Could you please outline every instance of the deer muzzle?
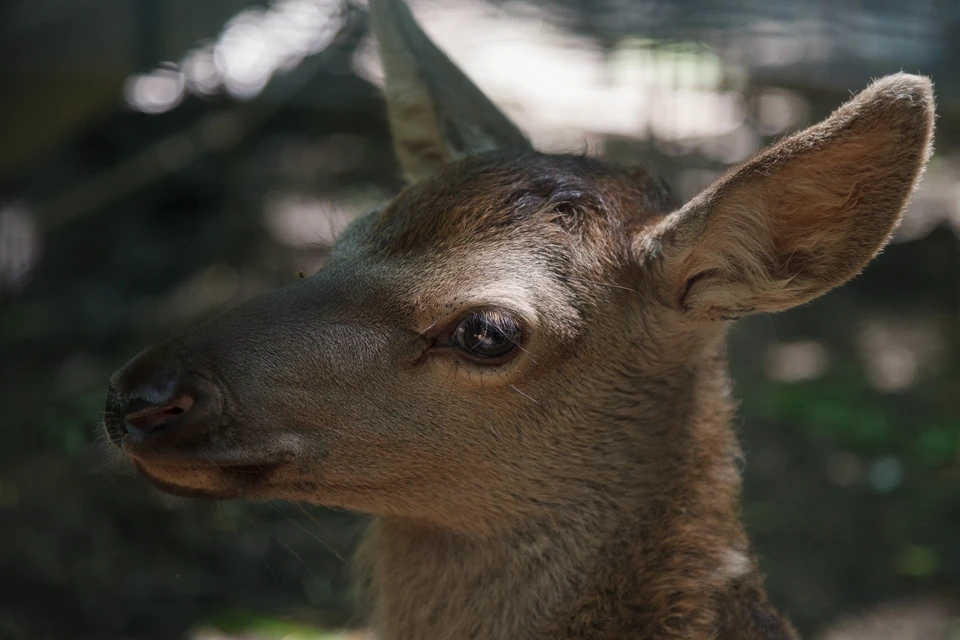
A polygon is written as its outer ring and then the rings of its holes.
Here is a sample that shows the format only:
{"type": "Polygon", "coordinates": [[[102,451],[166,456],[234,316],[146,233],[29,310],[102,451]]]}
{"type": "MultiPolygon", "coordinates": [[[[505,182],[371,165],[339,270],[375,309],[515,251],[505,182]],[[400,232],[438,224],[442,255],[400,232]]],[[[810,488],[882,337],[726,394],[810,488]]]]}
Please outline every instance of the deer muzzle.
{"type": "Polygon", "coordinates": [[[135,459],[163,460],[168,459],[182,461],[216,439],[223,421],[223,397],[220,387],[205,374],[191,369],[181,361],[176,343],[149,349],[138,355],[112,377],[106,400],[104,419],[107,434],[112,443],[135,459]]]}

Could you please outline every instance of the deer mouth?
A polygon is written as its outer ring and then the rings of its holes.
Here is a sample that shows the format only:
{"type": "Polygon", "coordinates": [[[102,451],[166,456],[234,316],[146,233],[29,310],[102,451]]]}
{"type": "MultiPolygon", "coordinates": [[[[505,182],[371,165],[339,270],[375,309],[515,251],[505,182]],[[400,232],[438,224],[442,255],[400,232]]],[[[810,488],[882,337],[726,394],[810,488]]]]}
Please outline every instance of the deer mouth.
{"type": "Polygon", "coordinates": [[[161,349],[136,358],[115,376],[107,395],[104,411],[104,428],[110,441],[131,460],[138,472],[161,490],[175,495],[224,499],[256,495],[274,483],[278,470],[292,458],[288,451],[272,454],[257,450],[238,450],[235,444],[238,435],[229,432],[231,421],[226,412],[224,387],[212,376],[195,372],[184,367],[178,358],[161,349]]]}
{"type": "Polygon", "coordinates": [[[157,488],[167,493],[180,496],[213,499],[229,499],[249,497],[262,493],[272,487],[278,473],[287,463],[283,461],[243,462],[213,462],[198,460],[195,464],[185,460],[177,462],[169,460],[160,462],[130,455],[131,459],[138,472],[157,488]]]}

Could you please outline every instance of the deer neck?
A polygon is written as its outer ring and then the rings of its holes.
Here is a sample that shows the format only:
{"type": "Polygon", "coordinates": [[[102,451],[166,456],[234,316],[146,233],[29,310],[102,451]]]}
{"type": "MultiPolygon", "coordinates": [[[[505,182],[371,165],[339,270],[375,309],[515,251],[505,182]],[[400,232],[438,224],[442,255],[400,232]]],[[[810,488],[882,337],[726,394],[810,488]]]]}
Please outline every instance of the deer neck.
{"type": "Polygon", "coordinates": [[[548,626],[552,618],[585,581],[587,568],[594,564],[595,548],[561,529],[554,529],[545,523],[525,525],[496,536],[477,538],[424,528],[406,521],[382,519],[373,523],[364,544],[370,554],[374,623],[378,640],[412,640],[523,639],[536,637],[536,632],[548,626]]]}
{"type": "MultiPolygon", "coordinates": [[[[672,399],[646,398],[667,412],[659,418],[669,435],[665,450],[652,455],[639,453],[609,464],[623,464],[620,486],[572,494],[568,505],[541,518],[529,518],[504,531],[476,537],[451,532],[400,518],[378,518],[372,523],[360,552],[368,574],[374,625],[381,640],[467,640],[622,637],[621,633],[644,633],[643,638],[699,637],[692,627],[681,636],[668,635],[673,627],[691,625],[716,628],[724,614],[720,603],[729,591],[759,585],[744,533],[736,515],[739,492],[738,448],[729,424],[730,409],[722,352],[691,374],[672,399]],[[572,629],[586,622],[592,629],[609,628],[611,635],[576,634],[572,629]]],[[[643,422],[636,429],[650,428],[649,407],[643,422]]]]}

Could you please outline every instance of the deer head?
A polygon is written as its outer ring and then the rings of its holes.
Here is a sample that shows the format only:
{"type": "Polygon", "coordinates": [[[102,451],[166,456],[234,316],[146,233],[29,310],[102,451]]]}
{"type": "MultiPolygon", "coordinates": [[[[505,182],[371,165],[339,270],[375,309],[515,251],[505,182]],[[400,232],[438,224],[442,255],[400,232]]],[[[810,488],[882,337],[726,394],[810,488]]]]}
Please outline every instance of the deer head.
{"type": "Polygon", "coordinates": [[[728,566],[747,546],[735,514],[738,497],[737,446],[728,424],[722,338],[730,320],[749,313],[778,311],[807,302],[856,275],[888,242],[930,156],[934,109],[930,81],[903,73],[880,79],[815,127],[796,133],[726,174],[689,203],[679,207],[661,181],[644,167],[620,167],[580,155],[542,155],[422,33],[404,4],[390,0],[370,1],[387,75],[386,102],[397,155],[412,184],[390,202],[358,217],[338,239],[324,267],[315,275],[254,299],[185,334],[141,353],[113,376],[104,417],[108,436],[152,483],[171,493],[218,498],[285,498],[350,509],[476,541],[521,529],[529,522],[573,523],[583,536],[568,549],[581,548],[628,516],[655,523],[678,504],[689,517],[710,521],[719,550],[703,555],[710,567],[728,566]]]}

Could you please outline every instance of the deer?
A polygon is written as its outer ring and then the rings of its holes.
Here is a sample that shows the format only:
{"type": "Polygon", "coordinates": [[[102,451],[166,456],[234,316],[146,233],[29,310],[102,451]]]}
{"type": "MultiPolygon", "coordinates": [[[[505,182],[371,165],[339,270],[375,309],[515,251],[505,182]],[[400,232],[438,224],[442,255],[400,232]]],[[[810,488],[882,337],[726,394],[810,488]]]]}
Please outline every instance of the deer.
{"type": "Polygon", "coordinates": [[[543,154],[429,39],[401,0],[370,0],[370,13],[386,73],[385,102],[395,152],[409,185],[383,205],[359,216],[342,231],[319,272],[254,298],[136,356],[112,376],[103,418],[107,437],[142,476],[165,493],[211,499],[291,500],[370,515],[357,555],[358,582],[373,632],[379,640],[608,640],[635,639],[788,640],[798,636],[772,604],[739,514],[743,454],[732,424],[735,410],[724,339],[734,320],[749,314],[778,312],[810,301],[856,276],[891,238],[932,153],[935,103],[930,79],[901,72],[875,81],[820,123],[783,139],[721,176],[691,201],[680,204],[664,182],[645,166],[622,166],[583,154],[543,154]]]}

